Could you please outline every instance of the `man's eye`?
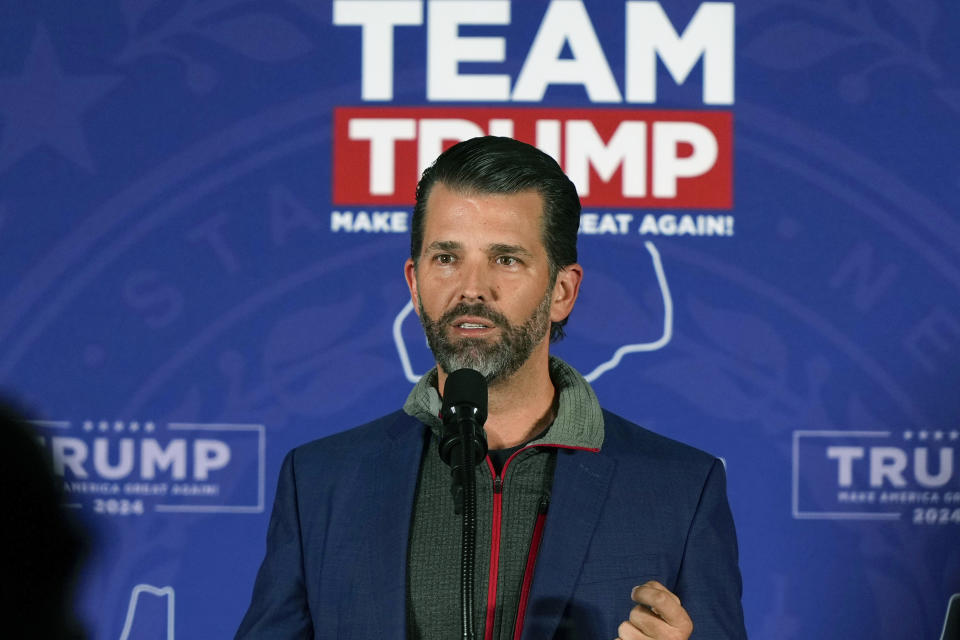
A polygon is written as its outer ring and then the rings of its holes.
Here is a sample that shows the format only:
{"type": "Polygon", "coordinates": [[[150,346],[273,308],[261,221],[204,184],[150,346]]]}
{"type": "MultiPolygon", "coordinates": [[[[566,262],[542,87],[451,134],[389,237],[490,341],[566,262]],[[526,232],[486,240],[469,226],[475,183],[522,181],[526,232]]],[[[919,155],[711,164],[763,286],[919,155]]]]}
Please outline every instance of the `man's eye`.
{"type": "Polygon", "coordinates": [[[499,256],[496,261],[499,264],[503,266],[515,266],[519,261],[518,259],[512,256],[499,256]]]}
{"type": "Polygon", "coordinates": [[[441,264],[450,264],[454,262],[454,256],[447,254],[440,254],[434,257],[435,261],[441,264]]]}

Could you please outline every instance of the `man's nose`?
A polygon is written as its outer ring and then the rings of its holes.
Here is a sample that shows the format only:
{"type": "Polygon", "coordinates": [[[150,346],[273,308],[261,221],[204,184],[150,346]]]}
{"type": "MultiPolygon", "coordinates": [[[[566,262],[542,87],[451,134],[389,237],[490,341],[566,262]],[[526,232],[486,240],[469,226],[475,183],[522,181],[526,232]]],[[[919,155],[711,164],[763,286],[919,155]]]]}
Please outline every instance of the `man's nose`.
{"type": "Polygon", "coordinates": [[[494,299],[495,295],[489,265],[486,260],[467,261],[462,271],[461,292],[461,300],[490,301],[494,299]]]}

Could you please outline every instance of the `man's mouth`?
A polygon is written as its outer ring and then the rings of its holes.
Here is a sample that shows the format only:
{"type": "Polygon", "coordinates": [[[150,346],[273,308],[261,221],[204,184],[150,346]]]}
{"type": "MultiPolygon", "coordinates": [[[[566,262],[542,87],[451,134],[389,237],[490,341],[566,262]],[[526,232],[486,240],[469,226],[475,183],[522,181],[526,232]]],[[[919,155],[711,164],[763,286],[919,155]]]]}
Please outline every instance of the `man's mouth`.
{"type": "Polygon", "coordinates": [[[450,324],[456,329],[470,331],[479,331],[492,329],[496,326],[495,322],[487,318],[478,315],[470,314],[462,314],[458,317],[454,318],[450,324]]]}
{"type": "Polygon", "coordinates": [[[489,334],[499,329],[507,329],[509,325],[504,317],[496,312],[481,305],[460,304],[443,315],[440,320],[442,325],[456,332],[461,336],[468,336],[485,337],[489,334]]]}

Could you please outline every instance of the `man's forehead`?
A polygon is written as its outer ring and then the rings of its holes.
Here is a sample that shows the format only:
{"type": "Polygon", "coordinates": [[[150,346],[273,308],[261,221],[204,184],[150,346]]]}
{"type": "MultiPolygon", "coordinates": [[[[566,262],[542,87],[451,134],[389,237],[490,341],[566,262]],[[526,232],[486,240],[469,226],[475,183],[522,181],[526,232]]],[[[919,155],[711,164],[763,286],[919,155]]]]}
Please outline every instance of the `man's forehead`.
{"type": "MultiPolygon", "coordinates": [[[[501,199],[506,203],[512,203],[531,198],[536,198],[538,205],[536,209],[537,220],[542,228],[544,220],[544,203],[542,195],[536,188],[532,188],[513,192],[503,192],[491,191],[470,187],[450,186],[442,182],[437,182],[431,189],[426,200],[424,208],[424,223],[428,224],[430,219],[430,213],[437,208],[436,202],[441,198],[447,201],[468,200],[479,198],[501,199]]],[[[516,210],[521,210],[520,206],[516,210]]]]}

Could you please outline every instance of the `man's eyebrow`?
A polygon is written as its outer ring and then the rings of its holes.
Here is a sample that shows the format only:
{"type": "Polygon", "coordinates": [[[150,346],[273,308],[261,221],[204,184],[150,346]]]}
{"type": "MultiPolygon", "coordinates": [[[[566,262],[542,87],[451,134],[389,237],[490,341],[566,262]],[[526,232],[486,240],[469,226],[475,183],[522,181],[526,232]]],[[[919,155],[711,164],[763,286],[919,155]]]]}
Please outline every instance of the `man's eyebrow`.
{"type": "Polygon", "coordinates": [[[518,245],[504,244],[490,244],[487,251],[491,254],[505,254],[522,255],[528,257],[533,257],[532,253],[522,246],[518,245]]]}
{"type": "Polygon", "coordinates": [[[462,249],[462,243],[455,241],[434,241],[425,248],[425,251],[453,251],[462,249]]]}

